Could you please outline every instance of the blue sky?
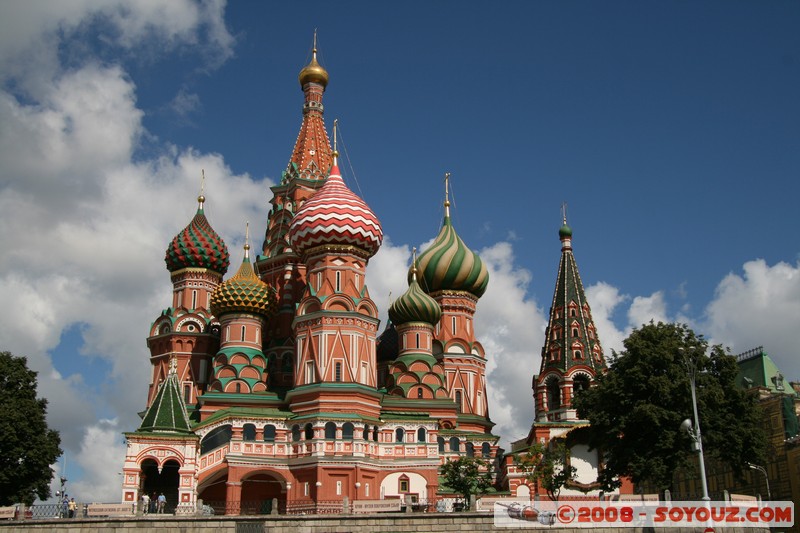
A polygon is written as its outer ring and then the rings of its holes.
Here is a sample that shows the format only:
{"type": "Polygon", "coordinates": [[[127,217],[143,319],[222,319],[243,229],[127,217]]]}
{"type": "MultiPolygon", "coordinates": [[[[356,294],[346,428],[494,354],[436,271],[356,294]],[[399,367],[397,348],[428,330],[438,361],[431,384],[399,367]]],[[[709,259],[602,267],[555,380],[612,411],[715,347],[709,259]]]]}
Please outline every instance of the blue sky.
{"type": "Polygon", "coordinates": [[[576,256],[606,353],[618,348],[632,328],[652,319],[684,322],[737,353],[762,344],[790,379],[800,379],[800,367],[794,334],[800,314],[800,250],[796,239],[800,168],[800,5],[796,2],[360,2],[268,3],[176,0],[160,4],[116,2],[0,2],[0,247],[1,349],[25,356],[40,375],[40,394],[50,399],[50,423],[62,432],[72,493],[96,501],[117,501],[123,450],[121,431],[135,430],[150,376],[145,339],[150,322],[169,304],[170,286],[162,257],[169,241],[195,213],[201,168],[206,174],[206,212],[238,263],[247,220],[257,249],[263,237],[270,186],[285,167],[300,124],[302,97],[296,75],[310,58],[313,30],[318,29],[319,59],[331,75],[324,101],[327,126],[340,119],[343,178],[379,215],[387,240],[368,268],[368,287],[384,314],[390,296],[402,293],[411,249],[435,237],[442,219],[443,174],[452,172],[453,220],[459,235],[491,266],[490,288],[480,302],[476,329],[487,350],[491,416],[506,441],[523,437],[534,416],[529,382],[538,369],[542,336],[558,266],[560,207],[566,201],[576,256]]]}

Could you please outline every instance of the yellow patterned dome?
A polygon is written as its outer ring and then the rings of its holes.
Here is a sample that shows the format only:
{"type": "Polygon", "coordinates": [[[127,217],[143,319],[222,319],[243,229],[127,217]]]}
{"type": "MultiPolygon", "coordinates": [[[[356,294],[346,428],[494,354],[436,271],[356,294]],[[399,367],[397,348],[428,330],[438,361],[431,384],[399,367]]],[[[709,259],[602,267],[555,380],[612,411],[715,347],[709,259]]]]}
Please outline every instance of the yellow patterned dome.
{"type": "Polygon", "coordinates": [[[242,264],[235,275],[218,286],[211,295],[210,308],[213,314],[218,317],[225,313],[234,312],[241,312],[257,314],[267,317],[274,315],[277,309],[277,300],[276,291],[257,277],[249,260],[249,245],[245,245],[245,254],[242,264]]]}

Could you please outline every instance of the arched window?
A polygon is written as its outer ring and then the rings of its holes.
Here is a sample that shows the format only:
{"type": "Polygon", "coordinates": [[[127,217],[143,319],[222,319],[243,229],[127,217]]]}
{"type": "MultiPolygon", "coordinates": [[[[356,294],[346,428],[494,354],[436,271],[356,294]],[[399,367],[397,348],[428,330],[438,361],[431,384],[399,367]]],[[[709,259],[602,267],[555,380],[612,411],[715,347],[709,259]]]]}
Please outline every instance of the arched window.
{"type": "Polygon", "coordinates": [[[557,409],[561,407],[561,403],[560,384],[556,377],[552,377],[547,380],[546,384],[548,405],[548,409],[552,410],[557,409]]]}
{"type": "Polygon", "coordinates": [[[405,433],[403,428],[397,428],[396,431],[396,442],[400,443],[404,442],[404,433],[405,433]]]}
{"type": "Polygon", "coordinates": [[[378,427],[376,426],[374,426],[373,431],[373,440],[374,442],[378,442],[379,438],[379,434],[378,427]]]}
{"type": "Polygon", "coordinates": [[[465,447],[466,449],[466,453],[467,457],[473,457],[475,456],[473,443],[469,442],[467,442],[465,447]]]}
{"type": "Polygon", "coordinates": [[[418,429],[417,434],[417,441],[422,443],[426,442],[427,433],[425,428],[422,427],[418,429]]]}
{"type": "Polygon", "coordinates": [[[488,442],[484,442],[481,447],[482,451],[482,456],[485,458],[489,458],[491,455],[491,447],[489,443],[488,442]]]}
{"type": "Polygon", "coordinates": [[[346,422],[342,427],[342,439],[347,440],[353,440],[354,426],[351,422],[346,422]]]}
{"type": "Polygon", "coordinates": [[[365,425],[363,429],[363,440],[369,440],[369,426],[367,425],[365,425]]]}
{"type": "Polygon", "coordinates": [[[313,427],[311,423],[307,423],[304,427],[304,439],[307,440],[312,440],[314,437],[313,427]]]}
{"type": "Polygon", "coordinates": [[[423,391],[422,387],[418,387],[417,390],[417,398],[423,398],[423,391]]]}
{"type": "Polygon", "coordinates": [[[231,440],[232,434],[232,425],[226,425],[217,428],[208,433],[202,440],[200,446],[202,455],[208,452],[226,444],[231,440]]]}
{"type": "Polygon", "coordinates": [[[451,437],[449,441],[449,447],[451,452],[459,452],[460,450],[460,446],[459,439],[456,437],[451,437]]]}
{"type": "Polygon", "coordinates": [[[437,437],[437,439],[438,449],[439,453],[444,453],[445,449],[445,441],[443,437],[437,437]]]}
{"type": "Polygon", "coordinates": [[[455,393],[456,412],[461,414],[462,410],[462,392],[458,389],[455,393]]]}
{"type": "Polygon", "coordinates": [[[291,431],[292,437],[292,441],[295,442],[299,441],[301,437],[301,434],[299,425],[295,424],[294,426],[293,424],[291,431]]]}
{"type": "Polygon", "coordinates": [[[588,376],[584,374],[579,374],[573,378],[573,397],[582,391],[587,390],[590,385],[590,381],[588,376]]]}
{"type": "Polygon", "coordinates": [[[325,424],[325,439],[335,439],[336,437],[336,432],[337,428],[335,423],[333,422],[329,422],[325,424]]]}
{"type": "Polygon", "coordinates": [[[244,424],[243,429],[243,441],[255,441],[256,437],[256,429],[254,424],[247,423],[249,424],[244,424]]]}
{"type": "Polygon", "coordinates": [[[263,440],[266,442],[274,442],[276,435],[276,429],[274,425],[269,424],[264,426],[263,433],[263,440]]]}

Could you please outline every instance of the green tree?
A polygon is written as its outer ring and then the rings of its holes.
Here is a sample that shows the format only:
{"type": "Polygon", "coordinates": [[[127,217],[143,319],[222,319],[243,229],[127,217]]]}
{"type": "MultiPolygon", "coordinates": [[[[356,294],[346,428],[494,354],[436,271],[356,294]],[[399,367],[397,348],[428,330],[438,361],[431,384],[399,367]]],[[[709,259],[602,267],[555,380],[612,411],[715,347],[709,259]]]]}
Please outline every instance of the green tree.
{"type": "Polygon", "coordinates": [[[493,483],[491,465],[486,462],[476,458],[461,456],[453,460],[447,462],[440,467],[440,473],[445,482],[446,486],[462,496],[465,500],[469,500],[471,495],[480,495],[486,493],[493,483]]]}
{"type": "Polygon", "coordinates": [[[0,352],[0,505],[8,505],[20,502],[30,505],[37,496],[43,500],[50,496],[49,484],[53,474],[51,466],[61,454],[59,433],[48,428],[46,421],[46,399],[36,399],[37,373],[28,369],[26,358],[13,356],[10,352],[0,352]]]}
{"type": "Polygon", "coordinates": [[[682,421],[692,416],[688,361],[696,366],[697,397],[704,454],[728,465],[740,479],[746,462],[764,463],[765,440],[760,422],[761,413],[755,398],[736,386],[737,364],[735,358],[725,353],[720,345],[711,346],[684,324],[649,323],[633,331],[624,342],[624,352],[613,353],[608,372],[596,379],[596,385],[576,396],[575,403],[579,417],[589,420],[591,424],[587,431],[590,446],[603,451],[606,460],[599,480],[608,491],[619,485],[619,476],[629,477],[635,484],[649,482],[660,491],[672,487],[674,473],[680,469],[698,469],[697,457],[691,450],[690,436],[678,428],[682,421]]]}
{"type": "Polygon", "coordinates": [[[526,453],[515,457],[515,462],[525,473],[526,479],[545,489],[551,500],[557,501],[561,490],[575,476],[576,468],[568,464],[567,459],[568,450],[563,439],[552,439],[548,445],[537,442],[530,447],[526,453]]]}

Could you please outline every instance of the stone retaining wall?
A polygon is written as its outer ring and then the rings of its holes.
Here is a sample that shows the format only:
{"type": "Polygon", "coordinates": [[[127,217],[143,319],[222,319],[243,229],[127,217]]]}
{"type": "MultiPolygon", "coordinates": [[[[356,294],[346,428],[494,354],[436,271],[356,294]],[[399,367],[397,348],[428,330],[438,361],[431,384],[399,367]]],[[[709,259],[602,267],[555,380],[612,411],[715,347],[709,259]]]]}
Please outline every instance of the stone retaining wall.
{"type": "MultiPolygon", "coordinates": [[[[458,513],[357,515],[250,517],[171,517],[167,516],[105,519],[39,520],[0,522],[0,533],[27,533],[56,531],[60,533],[130,533],[134,531],[144,533],[340,533],[414,532],[446,533],[501,531],[511,531],[507,528],[495,528],[493,515],[489,513],[458,513]]],[[[661,528],[657,530],[637,528],[622,529],[596,528],[591,533],[703,533],[704,528],[661,528]]],[[[556,533],[587,533],[586,529],[553,528],[531,523],[531,529],[552,531],[556,533]]],[[[716,532],[733,533],[768,533],[767,529],[717,528],[716,532]]],[[[518,531],[525,531],[530,528],[514,528],[518,531]]]]}

